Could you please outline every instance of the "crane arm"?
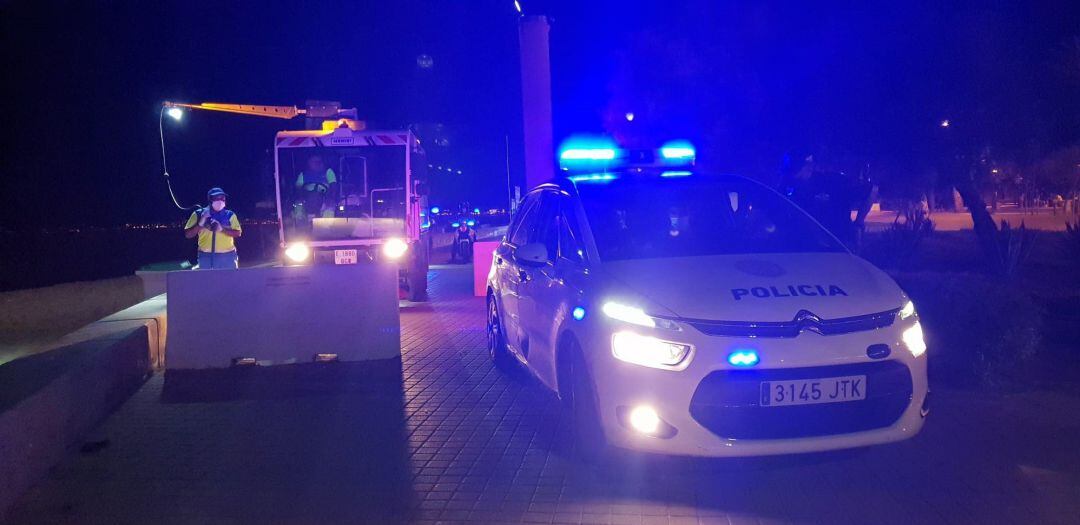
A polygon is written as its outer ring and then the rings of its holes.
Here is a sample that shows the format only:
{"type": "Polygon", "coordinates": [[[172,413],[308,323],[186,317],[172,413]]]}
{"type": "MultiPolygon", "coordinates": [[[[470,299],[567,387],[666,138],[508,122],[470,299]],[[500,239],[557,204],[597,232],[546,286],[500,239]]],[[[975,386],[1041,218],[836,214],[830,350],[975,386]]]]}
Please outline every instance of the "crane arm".
{"type": "Polygon", "coordinates": [[[294,106],[274,106],[218,103],[204,103],[196,104],[182,103],[166,101],[162,105],[167,108],[180,108],[206,110],[248,115],[270,117],[284,119],[292,119],[299,115],[303,115],[307,113],[307,109],[301,109],[294,106]]]}

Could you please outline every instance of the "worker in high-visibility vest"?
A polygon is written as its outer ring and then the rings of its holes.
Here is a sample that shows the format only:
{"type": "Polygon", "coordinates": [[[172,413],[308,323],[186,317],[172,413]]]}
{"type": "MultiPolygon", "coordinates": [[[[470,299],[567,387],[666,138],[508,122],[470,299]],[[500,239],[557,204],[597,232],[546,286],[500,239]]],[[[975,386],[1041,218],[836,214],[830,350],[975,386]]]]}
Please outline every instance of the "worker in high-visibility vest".
{"type": "Polygon", "coordinates": [[[234,240],[242,235],[242,229],[236,214],[226,208],[227,194],[220,188],[214,187],[207,194],[209,205],[192,213],[185,226],[185,237],[189,239],[197,237],[199,269],[238,269],[238,258],[234,240]]]}
{"type": "Polygon", "coordinates": [[[336,205],[337,185],[337,176],[333,169],[326,166],[321,156],[316,154],[309,157],[307,161],[307,167],[297,175],[295,186],[300,193],[298,201],[299,207],[295,212],[302,216],[310,216],[333,217],[334,206],[336,205]]]}

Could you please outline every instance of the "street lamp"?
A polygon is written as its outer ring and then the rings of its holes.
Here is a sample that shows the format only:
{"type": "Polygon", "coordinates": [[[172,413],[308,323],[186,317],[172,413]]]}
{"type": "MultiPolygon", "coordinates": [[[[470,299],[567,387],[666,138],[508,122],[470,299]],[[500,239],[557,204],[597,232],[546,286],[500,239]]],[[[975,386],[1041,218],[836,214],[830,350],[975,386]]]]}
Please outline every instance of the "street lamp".
{"type": "Polygon", "coordinates": [[[941,120],[940,127],[944,128],[948,128],[950,125],[950,121],[947,119],[941,120]]]}
{"type": "Polygon", "coordinates": [[[173,107],[166,110],[166,114],[170,117],[177,121],[181,120],[183,116],[183,110],[177,107],[173,107]]]}

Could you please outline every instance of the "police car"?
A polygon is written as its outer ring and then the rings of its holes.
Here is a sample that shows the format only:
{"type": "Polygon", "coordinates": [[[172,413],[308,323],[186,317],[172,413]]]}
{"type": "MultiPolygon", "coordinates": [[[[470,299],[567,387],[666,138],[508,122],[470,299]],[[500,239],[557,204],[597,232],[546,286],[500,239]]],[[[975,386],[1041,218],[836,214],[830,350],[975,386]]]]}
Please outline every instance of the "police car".
{"type": "MultiPolygon", "coordinates": [[[[577,174],[533,189],[524,199],[493,259],[487,286],[488,349],[497,366],[521,364],[558,395],[570,412],[579,452],[599,452],[610,446],[667,454],[705,456],[768,455],[833,450],[893,442],[912,437],[920,430],[928,413],[927,348],[915,306],[889,276],[849,251],[816,221],[774,190],[743,177],[703,174],[688,166],[660,166],[656,169],[620,169],[612,164],[627,154],[614,148],[564,149],[562,160],[603,161],[603,171],[577,174]]],[[[674,154],[692,158],[692,147],[678,145],[674,154]]],[[[662,147],[655,157],[670,159],[662,147]]]]}

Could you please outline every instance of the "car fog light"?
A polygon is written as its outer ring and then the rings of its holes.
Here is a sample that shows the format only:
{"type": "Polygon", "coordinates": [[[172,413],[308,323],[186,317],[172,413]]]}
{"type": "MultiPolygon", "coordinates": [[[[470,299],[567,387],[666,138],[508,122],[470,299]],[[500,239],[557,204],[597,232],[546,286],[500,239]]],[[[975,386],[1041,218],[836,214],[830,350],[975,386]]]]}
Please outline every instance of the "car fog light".
{"type": "Polygon", "coordinates": [[[629,331],[622,331],[614,334],[612,341],[613,353],[615,357],[621,360],[639,365],[657,368],[667,368],[674,367],[682,363],[689,353],[690,347],[686,345],[664,341],[653,337],[640,335],[629,331]]]}
{"type": "Polygon", "coordinates": [[[902,340],[913,356],[918,357],[925,353],[927,349],[922,328],[920,323],[916,322],[914,325],[907,329],[902,334],[902,340]]]}
{"type": "Polygon", "coordinates": [[[408,248],[408,244],[400,238],[393,238],[386,241],[383,246],[383,252],[389,259],[397,259],[404,255],[408,248]]]}
{"type": "Polygon", "coordinates": [[[638,406],[633,408],[629,415],[629,421],[631,426],[637,431],[646,434],[655,434],[660,427],[661,421],[657,413],[652,407],[646,406],[638,406]]]}
{"type": "Polygon", "coordinates": [[[298,263],[306,261],[310,256],[311,252],[309,247],[303,243],[294,243],[285,250],[285,255],[292,261],[298,263]]]}

